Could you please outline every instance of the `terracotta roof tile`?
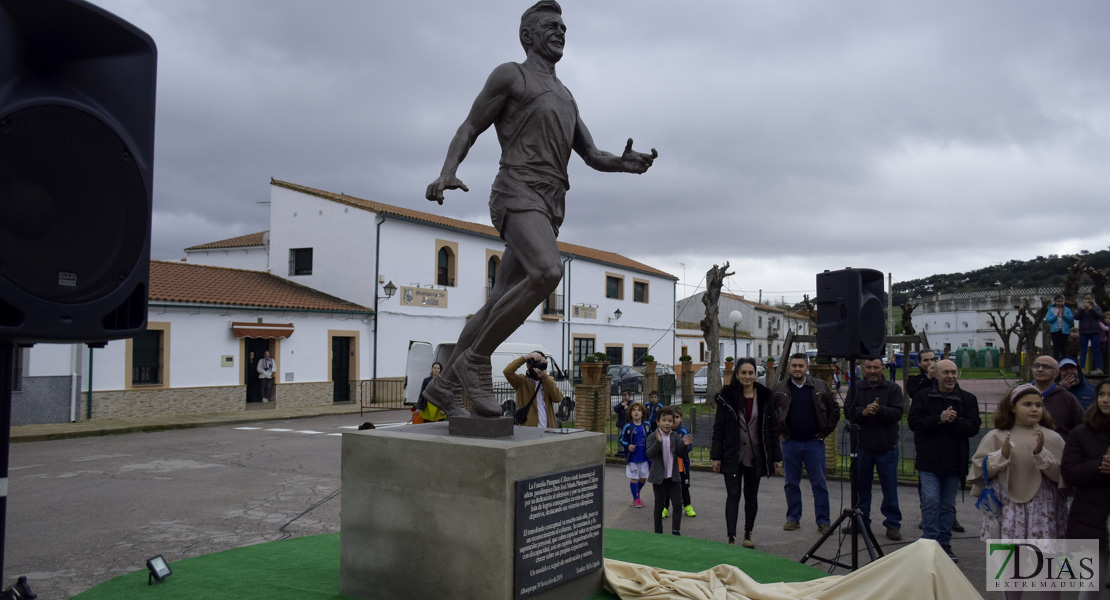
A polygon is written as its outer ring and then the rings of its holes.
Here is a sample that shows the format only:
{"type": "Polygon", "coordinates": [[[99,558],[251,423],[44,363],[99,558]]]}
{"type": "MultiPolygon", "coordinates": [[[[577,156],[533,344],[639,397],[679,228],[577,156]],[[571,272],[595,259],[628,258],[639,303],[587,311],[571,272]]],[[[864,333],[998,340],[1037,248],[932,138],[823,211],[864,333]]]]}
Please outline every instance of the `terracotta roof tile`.
{"type": "Polygon", "coordinates": [[[234,248],[260,246],[264,246],[264,237],[266,231],[260,232],[214,242],[193,246],[185,249],[186,252],[194,250],[229,248],[234,248]]]}
{"type": "MultiPolygon", "coordinates": [[[[500,240],[497,230],[493,227],[376,202],[273,179],[271,185],[326,199],[377,213],[390,214],[413,220],[456,229],[500,240]]],[[[678,281],[675,276],[618,254],[559,241],[559,248],[562,253],[678,281]]]]}
{"type": "Polygon", "coordinates": [[[152,260],[151,264],[149,300],[191,303],[291,309],[372,313],[370,309],[264,272],[166,261],[152,260]]]}

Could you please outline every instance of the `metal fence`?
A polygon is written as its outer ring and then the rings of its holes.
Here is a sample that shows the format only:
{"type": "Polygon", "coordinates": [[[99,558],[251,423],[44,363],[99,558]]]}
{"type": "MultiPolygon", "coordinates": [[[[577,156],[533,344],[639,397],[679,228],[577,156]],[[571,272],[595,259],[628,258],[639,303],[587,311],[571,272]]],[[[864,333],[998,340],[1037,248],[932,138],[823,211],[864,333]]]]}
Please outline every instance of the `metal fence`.
{"type": "MultiPolygon", "coordinates": [[[[376,380],[361,380],[356,382],[355,400],[360,406],[360,413],[370,409],[397,409],[410,408],[405,402],[405,382],[403,378],[380,378],[376,380]]],[[[500,382],[494,386],[494,393],[502,407],[504,416],[512,416],[516,409],[516,392],[507,382],[500,382]]],[[[569,379],[556,382],[566,401],[560,405],[561,410],[560,421],[573,420],[573,384],[569,379]]],[[[420,385],[422,381],[414,383],[420,385]]]]}
{"type": "MultiPolygon", "coordinates": [[[[663,405],[671,403],[682,407],[684,413],[683,424],[693,434],[694,442],[690,457],[694,464],[708,464],[712,437],[712,428],[716,409],[706,405],[704,397],[695,397],[694,403],[682,405],[680,396],[663,397],[663,405]]],[[[372,379],[357,382],[357,400],[363,410],[375,408],[398,409],[407,407],[404,402],[404,379],[378,379],[376,388],[372,379]]],[[[899,477],[914,480],[918,475],[912,464],[916,454],[913,436],[904,417],[899,427],[899,477]]],[[[835,467],[828,472],[830,477],[847,476],[850,459],[848,434],[845,428],[847,423],[842,414],[836,433],[836,454],[835,467]]],[[[568,380],[556,382],[565,399],[556,409],[558,421],[574,423],[573,383],[568,380]]],[[[504,416],[512,416],[517,408],[515,390],[505,381],[494,386],[494,393],[502,407],[504,416]]],[[[617,416],[610,408],[606,428],[608,442],[606,455],[617,456],[619,452],[617,422],[617,416]]],[[[992,413],[984,410],[981,414],[982,425],[978,434],[969,440],[970,447],[975,449],[981,439],[993,426],[992,413]]],[[[615,406],[620,400],[620,395],[610,395],[610,407],[615,406]]],[[[645,403],[644,394],[633,394],[633,401],[645,403]]]]}
{"type": "MultiPolygon", "coordinates": [[[[712,442],[712,429],[715,416],[715,408],[706,405],[703,398],[697,397],[694,404],[678,404],[683,408],[684,417],[682,423],[693,434],[693,445],[690,456],[693,464],[709,465],[710,459],[710,450],[712,442]]],[[[916,452],[913,433],[909,428],[904,415],[899,427],[898,443],[900,460],[898,474],[900,479],[917,480],[917,472],[913,465],[916,452]]],[[[850,461],[849,437],[846,427],[847,423],[842,411],[836,434],[836,458],[828,476],[833,477],[842,476],[847,478],[850,461]]],[[[607,435],[609,442],[607,449],[607,456],[617,456],[619,451],[617,423],[617,414],[610,412],[607,427],[607,435]]],[[[984,435],[993,428],[993,413],[981,410],[980,415],[982,424],[978,433],[969,440],[972,453],[984,435]]],[[[611,396],[611,405],[615,406],[620,396],[611,396]]],[[[634,396],[634,400],[643,402],[642,396],[634,396]]]]}

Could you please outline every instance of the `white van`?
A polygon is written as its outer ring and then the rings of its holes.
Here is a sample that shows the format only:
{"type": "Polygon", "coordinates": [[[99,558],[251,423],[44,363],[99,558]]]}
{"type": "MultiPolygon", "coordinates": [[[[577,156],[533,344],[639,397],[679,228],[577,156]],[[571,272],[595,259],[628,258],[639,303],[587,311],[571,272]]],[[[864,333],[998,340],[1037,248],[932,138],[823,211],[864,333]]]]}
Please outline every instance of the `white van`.
{"type": "MultiPolygon", "coordinates": [[[[405,373],[405,404],[411,406],[417,403],[422,381],[430,375],[432,363],[445,363],[455,348],[455,341],[434,344],[427,342],[410,340],[405,373]]],[[[535,344],[506,342],[500,345],[491,356],[492,380],[495,389],[508,385],[503,373],[506,366],[515,359],[535,351],[542,352],[549,363],[548,371],[559,383],[566,379],[566,373],[560,369],[551,353],[543,345],[535,344]]]]}

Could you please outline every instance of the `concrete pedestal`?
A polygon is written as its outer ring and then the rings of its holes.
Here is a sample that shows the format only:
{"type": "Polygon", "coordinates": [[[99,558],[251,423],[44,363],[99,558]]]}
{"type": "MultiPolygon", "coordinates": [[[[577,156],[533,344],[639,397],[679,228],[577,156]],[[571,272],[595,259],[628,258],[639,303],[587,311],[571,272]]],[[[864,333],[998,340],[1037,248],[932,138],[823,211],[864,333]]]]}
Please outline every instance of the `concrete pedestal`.
{"type": "MultiPolygon", "coordinates": [[[[447,422],[345,433],[342,442],[341,555],[341,593],[360,599],[459,598],[514,599],[515,481],[604,464],[604,435],[589,432],[549,433],[537,428],[515,427],[513,438],[491,439],[451,437],[447,422]]],[[[585,598],[601,590],[602,571],[597,569],[528,597],[544,600],[585,598]]]]}

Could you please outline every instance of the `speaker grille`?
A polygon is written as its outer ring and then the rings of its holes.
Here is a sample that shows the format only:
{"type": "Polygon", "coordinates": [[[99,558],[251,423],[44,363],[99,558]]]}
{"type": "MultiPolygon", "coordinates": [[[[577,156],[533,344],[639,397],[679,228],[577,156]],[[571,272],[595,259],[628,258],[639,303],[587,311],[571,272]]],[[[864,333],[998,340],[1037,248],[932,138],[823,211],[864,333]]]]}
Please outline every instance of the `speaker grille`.
{"type": "Polygon", "coordinates": [[[41,299],[59,303],[78,303],[98,299],[116,290],[136,268],[145,248],[150,209],[141,172],[123,140],[102,120],[82,110],[64,106],[46,105],[22,109],[0,118],[0,276],[17,287],[41,299]]]}

